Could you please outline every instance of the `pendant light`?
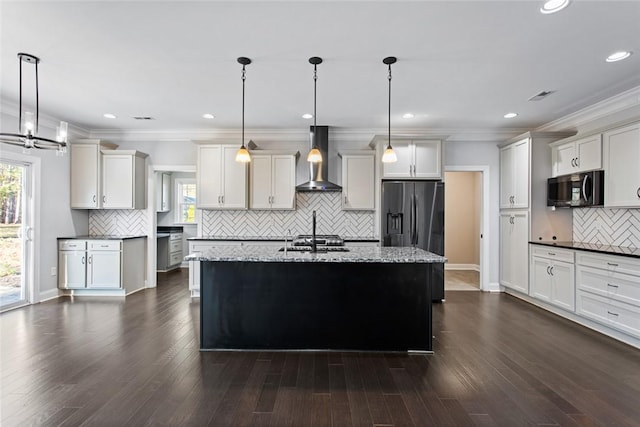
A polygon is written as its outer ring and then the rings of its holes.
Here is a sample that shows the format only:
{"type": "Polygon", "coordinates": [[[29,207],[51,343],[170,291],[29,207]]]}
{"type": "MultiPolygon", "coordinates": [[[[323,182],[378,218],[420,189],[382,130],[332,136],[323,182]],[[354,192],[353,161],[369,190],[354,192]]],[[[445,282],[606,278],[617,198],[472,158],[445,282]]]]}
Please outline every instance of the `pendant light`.
{"type": "Polygon", "coordinates": [[[382,159],[382,163],[390,163],[397,162],[397,157],[391,145],[391,82],[392,78],[391,69],[391,65],[397,61],[397,57],[387,57],[382,60],[384,64],[388,65],[388,81],[389,85],[388,114],[388,144],[383,154],[382,159]]]}
{"type": "Polygon", "coordinates": [[[313,76],[314,84],[314,110],[313,114],[314,122],[314,131],[312,137],[312,148],[309,153],[307,157],[307,161],[314,163],[322,162],[322,155],[320,151],[317,147],[316,139],[317,137],[316,106],[317,78],[317,65],[322,63],[322,58],[318,57],[312,57],[308,60],[314,67],[314,72],[313,76]]]}
{"type": "Polygon", "coordinates": [[[245,89],[246,71],[245,67],[251,63],[250,59],[246,57],[239,57],[236,61],[242,65],[242,111],[242,135],[241,146],[236,155],[235,160],[236,162],[247,163],[251,161],[251,157],[248,151],[245,146],[244,139],[245,139],[244,135],[245,103],[245,89]]]}
{"type": "Polygon", "coordinates": [[[66,153],[68,126],[67,122],[61,121],[57,129],[56,139],[54,140],[38,136],[39,114],[39,95],[38,72],[38,65],[40,61],[38,57],[25,53],[18,53],[19,67],[19,106],[18,133],[0,133],[0,142],[20,146],[27,150],[34,148],[39,149],[56,149],[58,154],[62,154],[66,153]],[[23,112],[22,99],[22,62],[35,65],[35,114],[31,112],[23,112]]]}

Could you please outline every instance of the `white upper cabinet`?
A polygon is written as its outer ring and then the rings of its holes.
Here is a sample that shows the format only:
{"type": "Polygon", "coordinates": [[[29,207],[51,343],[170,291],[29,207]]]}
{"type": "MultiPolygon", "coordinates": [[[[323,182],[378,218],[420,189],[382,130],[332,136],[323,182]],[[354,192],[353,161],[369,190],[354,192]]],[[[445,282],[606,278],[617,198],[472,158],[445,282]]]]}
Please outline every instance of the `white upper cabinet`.
{"type": "MultiPolygon", "coordinates": [[[[392,140],[392,145],[398,159],[398,161],[393,163],[384,163],[382,167],[383,178],[387,178],[442,179],[442,145],[440,140],[392,140]]],[[[383,151],[386,145],[380,138],[380,145],[383,151]]]]}
{"type": "Polygon", "coordinates": [[[526,138],[522,140],[501,148],[500,153],[500,208],[528,208],[529,198],[529,139],[526,138]]]}
{"type": "Polygon", "coordinates": [[[144,209],[146,206],[146,171],[145,164],[146,154],[133,150],[102,150],[102,207],[105,209],[144,209]]]}
{"type": "Polygon", "coordinates": [[[640,122],[608,131],[603,134],[603,161],[605,173],[605,207],[636,207],[640,205],[640,122]]]}
{"type": "Polygon", "coordinates": [[[375,210],[375,154],[372,150],[371,152],[344,152],[339,154],[342,159],[342,209],[347,210],[375,210]]]}
{"type": "Polygon", "coordinates": [[[597,134],[569,142],[555,144],[551,144],[552,148],[552,176],[564,175],[573,173],[598,169],[602,169],[602,139],[601,134],[597,134]]]}
{"type": "Polygon", "coordinates": [[[207,209],[248,209],[247,186],[248,164],[235,161],[235,156],[239,147],[235,145],[219,145],[200,145],[197,149],[196,187],[198,208],[207,209]]]}
{"type": "Polygon", "coordinates": [[[250,165],[250,205],[251,209],[280,210],[290,210],[295,209],[295,191],[296,169],[296,159],[299,153],[281,153],[257,152],[255,151],[251,153],[252,159],[250,165]]]}
{"type": "Polygon", "coordinates": [[[171,173],[167,172],[156,172],[156,212],[169,212],[171,209],[171,173]]]}
{"type": "Polygon", "coordinates": [[[101,149],[115,149],[117,145],[97,140],[80,140],[70,144],[71,171],[70,172],[70,202],[71,208],[90,209],[97,209],[102,207],[101,181],[102,157],[101,149]]]}

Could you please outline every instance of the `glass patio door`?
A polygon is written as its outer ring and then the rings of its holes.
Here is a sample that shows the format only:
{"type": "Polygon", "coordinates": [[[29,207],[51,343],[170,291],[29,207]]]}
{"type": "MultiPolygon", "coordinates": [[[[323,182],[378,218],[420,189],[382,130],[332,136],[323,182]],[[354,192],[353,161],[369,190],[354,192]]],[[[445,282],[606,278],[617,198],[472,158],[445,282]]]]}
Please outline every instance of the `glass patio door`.
{"type": "Polygon", "coordinates": [[[30,165],[23,163],[9,160],[4,157],[0,159],[0,254],[0,312],[5,310],[30,303],[30,276],[29,261],[31,249],[31,233],[29,209],[30,193],[29,189],[30,173],[30,165]]]}

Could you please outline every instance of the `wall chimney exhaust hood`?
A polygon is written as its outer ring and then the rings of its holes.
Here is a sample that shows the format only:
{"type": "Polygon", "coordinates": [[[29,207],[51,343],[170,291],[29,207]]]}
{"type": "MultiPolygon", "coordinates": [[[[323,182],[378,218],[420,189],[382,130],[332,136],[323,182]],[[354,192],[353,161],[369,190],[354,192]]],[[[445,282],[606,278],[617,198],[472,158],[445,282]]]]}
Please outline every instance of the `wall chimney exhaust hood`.
{"type": "MultiPolygon", "coordinates": [[[[338,185],[325,180],[328,176],[328,140],[329,126],[316,126],[315,129],[317,133],[315,140],[316,146],[322,154],[323,162],[309,163],[310,173],[310,180],[296,187],[296,191],[300,192],[331,191],[342,191],[342,187],[338,185]]],[[[310,126],[310,148],[313,148],[314,134],[314,126],[310,126]]]]}

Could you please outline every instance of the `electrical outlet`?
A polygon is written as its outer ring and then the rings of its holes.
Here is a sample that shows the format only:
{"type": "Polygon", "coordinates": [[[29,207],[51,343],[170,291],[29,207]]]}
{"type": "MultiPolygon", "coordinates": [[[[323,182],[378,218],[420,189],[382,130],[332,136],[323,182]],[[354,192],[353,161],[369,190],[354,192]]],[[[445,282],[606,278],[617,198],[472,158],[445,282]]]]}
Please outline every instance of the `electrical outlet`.
{"type": "Polygon", "coordinates": [[[57,274],[57,268],[55,267],[51,267],[50,274],[51,272],[51,276],[56,276],[57,274]]]}

